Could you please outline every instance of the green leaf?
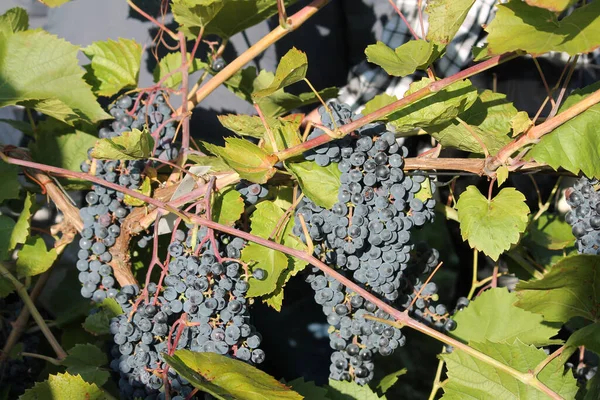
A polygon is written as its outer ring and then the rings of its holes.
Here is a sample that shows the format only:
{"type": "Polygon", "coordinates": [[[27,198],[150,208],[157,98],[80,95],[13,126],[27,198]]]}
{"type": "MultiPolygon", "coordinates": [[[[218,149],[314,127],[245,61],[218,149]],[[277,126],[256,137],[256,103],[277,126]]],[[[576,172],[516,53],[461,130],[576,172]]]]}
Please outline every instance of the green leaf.
{"type": "Polygon", "coordinates": [[[106,298],[100,305],[100,310],[93,314],[87,316],[83,324],[83,328],[94,335],[101,335],[110,334],[110,329],[109,325],[111,319],[123,313],[123,312],[119,304],[113,298],[106,298]]]}
{"type": "Polygon", "coordinates": [[[557,215],[544,213],[536,220],[531,222],[527,234],[524,239],[530,240],[536,244],[551,250],[561,250],[567,247],[574,245],[575,241],[570,225],[565,222],[564,219],[557,215]]]}
{"type": "Polygon", "coordinates": [[[107,364],[108,360],[104,352],[96,346],[91,344],[77,344],[68,351],[68,355],[61,363],[67,367],[67,373],[74,375],[80,375],[86,381],[101,386],[105,384],[110,376],[109,372],[105,369],[101,367],[107,364]]]}
{"type": "MultiPolygon", "coordinates": [[[[477,99],[477,91],[468,79],[454,83],[445,89],[441,90],[398,110],[388,116],[389,123],[399,132],[410,131],[417,127],[424,127],[446,123],[452,120],[465,110],[472,106],[477,99]]],[[[425,78],[412,84],[404,96],[411,94],[431,83],[430,78],[425,78]]]]}
{"type": "Polygon", "coordinates": [[[15,291],[15,287],[14,286],[9,280],[5,278],[0,276],[0,299],[6,297],[10,294],[15,291]]]}
{"type": "MultiPolygon", "coordinates": [[[[147,196],[150,196],[152,191],[150,178],[146,176],[143,180],[139,188],[140,189],[134,189],[134,191],[147,196]]],[[[145,203],[144,201],[129,195],[125,193],[123,201],[126,205],[137,207],[142,207],[145,203]]]]}
{"type": "Polygon", "coordinates": [[[206,142],[202,142],[204,147],[211,153],[218,156],[241,176],[240,177],[255,183],[265,183],[273,176],[276,171],[274,164],[278,161],[276,157],[270,155],[256,145],[244,139],[234,138],[225,138],[226,143],[225,147],[217,146],[206,142]]]}
{"type": "Polygon", "coordinates": [[[54,8],[64,4],[72,0],[38,0],[42,3],[51,8],[54,8]]]}
{"type": "MultiPolygon", "coordinates": [[[[162,86],[173,89],[178,89],[182,81],[182,73],[178,72],[174,73],[167,77],[165,76],[182,67],[182,56],[180,51],[166,54],[163,58],[162,57],[153,72],[154,83],[157,83],[164,78],[162,86]]],[[[190,74],[203,69],[208,69],[208,65],[200,60],[201,59],[194,58],[190,64],[188,71],[190,74]]]]}
{"type": "MultiPolygon", "coordinates": [[[[94,146],[98,138],[85,132],[72,127],[56,120],[48,120],[38,125],[38,130],[35,141],[30,143],[29,147],[34,158],[37,162],[70,170],[76,172],[81,172],[80,167],[81,163],[88,160],[88,149],[94,146]]],[[[90,186],[89,182],[80,179],[70,178],[61,178],[60,181],[65,189],[77,190],[87,188],[90,186]]]]}
{"type": "Polygon", "coordinates": [[[314,161],[305,161],[301,162],[286,163],[287,170],[292,173],[297,180],[304,194],[317,205],[326,208],[331,208],[337,201],[338,191],[340,184],[340,178],[341,174],[336,163],[329,164],[327,167],[318,166],[314,161]]]}
{"type": "Polygon", "coordinates": [[[396,96],[389,95],[385,93],[377,95],[372,99],[366,103],[364,108],[362,112],[363,115],[367,115],[384,107],[398,100],[396,96]]]}
{"type": "Polygon", "coordinates": [[[131,132],[123,132],[121,136],[110,138],[101,139],[97,141],[91,154],[92,158],[111,160],[135,160],[147,158],[151,155],[154,144],[154,139],[146,130],[142,131],[134,128],[131,132]]]}
{"type": "Polygon", "coordinates": [[[544,275],[543,279],[518,283],[517,288],[519,300],[516,305],[526,310],[543,315],[546,321],[559,322],[565,322],[574,317],[579,316],[595,322],[599,321],[600,305],[600,277],[598,273],[600,266],[600,257],[588,255],[575,255],[564,258],[557,263],[544,275]]]}
{"type": "MultiPolygon", "coordinates": [[[[239,70],[231,77],[223,83],[229,90],[242,99],[250,103],[253,103],[252,92],[255,90],[254,83],[257,77],[256,67],[250,66],[240,70],[239,70]]],[[[272,72],[270,76],[273,76],[272,72]]]]}
{"type": "Polygon", "coordinates": [[[504,165],[502,165],[497,169],[496,174],[497,183],[498,187],[502,186],[503,183],[508,179],[509,173],[508,167],[504,165]]]}
{"type": "Polygon", "coordinates": [[[505,4],[498,4],[496,16],[486,28],[488,35],[488,54],[500,54],[518,50],[522,50],[535,55],[541,54],[551,51],[565,52],[572,56],[579,53],[587,53],[592,51],[600,45],[600,3],[592,2],[578,8],[569,15],[558,21],[559,15],[551,11],[528,5],[520,0],[513,0],[505,4]]]}
{"type": "Polygon", "coordinates": [[[0,175],[3,179],[1,180],[0,187],[0,203],[6,200],[17,199],[19,198],[19,194],[20,186],[18,178],[19,170],[17,166],[10,164],[0,160],[0,175]]]}
{"type": "Polygon", "coordinates": [[[455,36],[465,19],[475,0],[428,0],[425,11],[428,15],[428,23],[427,40],[444,45],[447,45],[455,36]]]}
{"type": "Polygon", "coordinates": [[[188,155],[188,160],[193,162],[200,166],[210,166],[210,171],[214,172],[218,172],[231,171],[231,169],[221,158],[212,156],[201,156],[197,154],[192,153],[188,155]]]}
{"type": "Polygon", "coordinates": [[[305,78],[308,67],[308,62],[306,54],[293,47],[281,58],[279,63],[273,80],[268,87],[254,93],[252,94],[256,98],[260,98],[271,95],[278,90],[293,84],[302,80],[305,78]]]}
{"type": "Polygon", "coordinates": [[[596,373],[596,374],[589,382],[588,380],[587,391],[584,400],[597,400],[600,396],[600,374],[596,373]]]}
{"type": "Polygon", "coordinates": [[[468,307],[455,314],[453,318],[457,323],[457,328],[450,334],[465,343],[490,341],[496,343],[513,343],[516,338],[526,344],[532,344],[538,346],[542,346],[554,343],[560,343],[560,341],[549,339],[558,333],[559,327],[552,327],[547,325],[542,316],[524,310],[513,305],[518,299],[516,293],[511,293],[505,288],[494,288],[484,292],[470,303],[468,307]]]}
{"type": "Polygon", "coordinates": [[[111,96],[126,88],[133,88],[137,87],[142,52],[142,46],[134,40],[119,38],[118,41],[111,40],[94,42],[90,45],[82,50],[91,62],[87,69],[86,81],[91,82],[95,94],[105,96],[111,96]]]}
{"type": "Polygon", "coordinates": [[[494,260],[498,259],[499,255],[510,248],[512,244],[519,242],[520,234],[524,232],[527,226],[529,210],[523,194],[513,188],[504,188],[490,201],[482,195],[476,187],[471,185],[461,195],[457,204],[458,215],[462,238],[468,241],[471,247],[483,252],[494,260]]]}
{"type": "Polygon", "coordinates": [[[513,137],[528,130],[533,124],[529,117],[528,113],[524,111],[520,111],[512,117],[510,121],[512,129],[512,135],[513,137]]]}
{"type": "Polygon", "coordinates": [[[486,43],[481,47],[476,47],[476,46],[472,48],[473,60],[473,62],[478,62],[486,60],[492,57],[488,54],[488,44],[486,43]]]}
{"type": "Polygon", "coordinates": [[[30,219],[37,209],[36,200],[36,195],[33,193],[27,193],[22,212],[21,212],[12,232],[8,248],[10,250],[14,250],[18,244],[22,244],[26,242],[26,240],[30,233],[30,219]]]}
{"type": "Polygon", "coordinates": [[[206,26],[224,6],[227,1],[219,0],[173,0],[172,5],[172,11],[174,19],[180,26],[180,30],[185,33],[187,37],[195,39],[198,35],[201,28],[206,26]]]}
{"type": "MultiPolygon", "coordinates": [[[[561,125],[545,136],[528,152],[527,157],[549,165],[555,169],[561,167],[575,174],[582,172],[589,177],[600,177],[600,165],[597,161],[600,156],[600,138],[597,134],[597,122],[600,115],[600,104],[596,104],[584,112],[561,125]]],[[[600,81],[585,88],[573,92],[559,109],[559,113],[565,110],[600,88],[600,81]]]]}
{"type": "Polygon", "coordinates": [[[55,375],[50,375],[46,381],[38,382],[31,388],[27,390],[19,399],[22,400],[105,400],[107,398],[101,389],[96,385],[85,382],[81,376],[75,375],[71,375],[67,373],[59,373],[55,375]]]}
{"type": "Polygon", "coordinates": [[[275,150],[279,151],[293,147],[302,143],[302,141],[298,131],[300,126],[294,121],[288,121],[281,119],[270,124],[272,134],[276,144],[276,148],[268,135],[265,135],[264,142],[264,149],[269,152],[275,152],[275,150]]]}
{"type": "Polygon", "coordinates": [[[20,7],[15,7],[8,10],[2,15],[0,17],[0,34],[3,34],[7,36],[11,35],[13,33],[27,30],[29,26],[29,18],[26,10],[20,7]]]}
{"type": "Polygon", "coordinates": [[[78,47],[41,30],[18,32],[0,41],[0,106],[28,104],[48,115],[69,123],[79,119],[95,122],[111,117],[99,106],[89,86],[82,80],[83,70],[79,67],[77,57],[78,47]],[[70,110],[66,116],[64,110],[70,110]]]}
{"type": "Polygon", "coordinates": [[[213,204],[213,211],[212,215],[213,219],[220,224],[225,225],[233,226],[235,222],[239,220],[244,210],[244,202],[239,192],[231,188],[230,188],[217,192],[213,204]]]}
{"type": "Polygon", "coordinates": [[[385,399],[385,396],[381,397],[376,394],[368,385],[361,386],[354,382],[333,380],[334,379],[329,379],[328,388],[328,395],[329,399],[334,400],[376,400],[385,399]]]}
{"type": "MultiPolygon", "coordinates": [[[[443,386],[444,394],[443,399],[464,399],[468,398],[485,400],[500,399],[504,400],[537,399],[544,399],[548,397],[537,389],[524,383],[500,369],[477,359],[456,348],[452,353],[440,355],[446,363],[448,380],[443,386]]],[[[471,343],[471,347],[523,373],[533,370],[542,361],[548,356],[544,351],[516,340],[514,343],[471,343]]],[[[546,366],[538,375],[538,379],[564,399],[573,399],[578,389],[576,381],[571,374],[564,374],[564,367],[555,359],[546,366]]]]}
{"type": "Polygon", "coordinates": [[[17,272],[20,277],[34,276],[42,273],[49,269],[57,258],[56,248],[53,248],[48,251],[44,240],[38,236],[30,237],[19,252],[16,263],[17,267],[17,272]]]}
{"type": "Polygon", "coordinates": [[[291,381],[286,383],[288,385],[296,392],[305,397],[305,399],[316,400],[330,400],[327,396],[327,389],[317,386],[314,382],[310,381],[306,382],[302,376],[291,381]]]}
{"type": "Polygon", "coordinates": [[[262,139],[266,131],[264,126],[259,116],[241,115],[236,115],[230,114],[228,115],[221,115],[217,117],[222,125],[226,128],[241,136],[247,136],[262,139]]]}
{"type": "Polygon", "coordinates": [[[389,374],[382,378],[378,385],[377,386],[377,390],[384,394],[398,381],[398,377],[406,374],[408,369],[404,368],[402,369],[389,374]]]}
{"type": "Polygon", "coordinates": [[[579,346],[585,346],[586,350],[592,351],[600,356],[600,322],[596,322],[596,323],[588,325],[574,332],[569,338],[565,344],[565,348],[561,354],[560,357],[563,363],[567,361],[570,356],[576,351],[579,346]]]}
{"type": "Polygon", "coordinates": [[[165,355],[166,362],[194,386],[211,394],[220,399],[260,400],[277,399],[300,399],[304,398],[264,372],[244,362],[225,356],[214,353],[197,353],[187,350],[176,350],[173,356],[165,355]]]}
{"type": "Polygon", "coordinates": [[[15,226],[15,221],[11,218],[0,214],[0,261],[6,260],[10,254],[9,249],[11,236],[15,226]]]}
{"type": "Polygon", "coordinates": [[[8,119],[0,119],[0,123],[1,122],[9,125],[15,129],[20,131],[27,136],[34,137],[34,133],[31,124],[27,122],[8,119]]]}
{"type": "Polygon", "coordinates": [[[382,42],[378,41],[375,45],[370,45],[366,48],[365,52],[368,61],[377,65],[384,69],[389,75],[398,76],[406,76],[412,74],[418,69],[426,69],[431,61],[433,53],[433,43],[422,40],[411,40],[393,50],[382,42]]]}
{"type": "Polygon", "coordinates": [[[456,119],[442,125],[428,126],[424,129],[445,147],[452,147],[479,154],[483,154],[483,150],[479,142],[474,136],[474,133],[485,145],[491,155],[496,154],[503,146],[511,141],[509,134],[511,130],[510,119],[517,114],[516,108],[507,100],[505,95],[486,90],[479,94],[477,99],[469,109],[457,115],[463,122],[456,119]]]}
{"type": "Polygon", "coordinates": [[[577,2],[577,0],[526,0],[527,3],[532,6],[543,8],[556,12],[561,12],[565,10],[569,7],[577,2]]]}

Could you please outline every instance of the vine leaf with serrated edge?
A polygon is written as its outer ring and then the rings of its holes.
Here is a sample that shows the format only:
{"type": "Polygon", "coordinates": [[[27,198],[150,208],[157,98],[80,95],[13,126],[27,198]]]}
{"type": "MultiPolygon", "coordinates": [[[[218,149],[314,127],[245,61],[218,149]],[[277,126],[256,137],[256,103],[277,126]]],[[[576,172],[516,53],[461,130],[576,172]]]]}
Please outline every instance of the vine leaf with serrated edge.
{"type": "Polygon", "coordinates": [[[120,160],[135,160],[148,158],[151,154],[154,146],[154,140],[150,133],[145,130],[139,130],[134,128],[129,132],[123,132],[122,135],[112,138],[107,138],[98,140],[93,149],[91,155],[94,158],[104,160],[104,159],[111,160],[115,159],[120,160]]]}
{"type": "Polygon", "coordinates": [[[106,400],[105,394],[97,385],[88,383],[79,375],[73,375],[66,373],[59,373],[55,375],[50,375],[46,381],[38,382],[31,388],[27,390],[19,399],[22,400],[37,400],[41,399],[64,400],[106,400]]]}
{"type": "Polygon", "coordinates": [[[428,15],[428,21],[427,40],[443,45],[449,44],[460,28],[475,1],[476,0],[428,0],[425,11],[428,15]]]}
{"type": "Polygon", "coordinates": [[[411,40],[394,49],[391,48],[384,43],[379,41],[375,45],[370,45],[364,50],[368,61],[379,66],[385,70],[389,75],[402,77],[412,74],[418,69],[426,69],[433,60],[436,53],[434,53],[434,44],[423,40],[411,40]]]}
{"type": "Polygon", "coordinates": [[[483,252],[494,260],[498,259],[499,255],[518,242],[521,234],[525,231],[528,221],[529,208],[525,202],[525,196],[514,188],[505,188],[500,191],[497,196],[490,200],[484,197],[475,186],[471,185],[461,195],[457,204],[458,216],[462,238],[468,241],[471,247],[483,252]]]}
{"type": "Polygon", "coordinates": [[[285,164],[287,170],[294,175],[304,194],[317,205],[326,208],[331,208],[338,200],[338,192],[340,185],[340,178],[341,174],[336,163],[331,163],[326,167],[322,167],[311,161],[303,161],[301,162],[289,162],[285,164]]]}
{"type": "Polygon", "coordinates": [[[66,358],[62,361],[62,365],[66,366],[68,374],[79,375],[86,381],[101,386],[108,381],[110,374],[107,370],[101,367],[107,364],[108,360],[104,352],[96,346],[91,344],[77,344],[69,350],[66,358]]]}
{"type": "Polygon", "coordinates": [[[21,277],[28,277],[38,275],[46,271],[51,267],[58,256],[55,248],[48,250],[44,241],[41,237],[37,236],[33,237],[30,237],[19,251],[16,263],[17,265],[17,274],[21,277]]]}
{"type": "Polygon", "coordinates": [[[18,244],[22,244],[25,243],[30,233],[30,222],[31,218],[37,209],[36,198],[36,194],[32,193],[27,193],[24,203],[23,209],[18,218],[11,235],[8,250],[14,250],[18,244]]]}
{"type": "Polygon", "coordinates": [[[308,67],[308,62],[306,54],[293,47],[281,59],[276,70],[274,78],[267,88],[253,92],[253,97],[257,99],[268,96],[279,90],[302,80],[305,78],[308,67]]]}
{"type": "MultiPolygon", "coordinates": [[[[182,66],[182,57],[181,52],[173,52],[165,55],[159,62],[153,71],[153,78],[155,83],[157,83],[163,79],[162,86],[173,89],[178,89],[182,81],[182,72],[171,73],[182,66]],[[170,76],[166,77],[166,76],[172,73],[170,76]]],[[[189,75],[190,74],[203,69],[208,69],[208,65],[199,59],[195,58],[190,63],[188,70],[189,75]]]]}

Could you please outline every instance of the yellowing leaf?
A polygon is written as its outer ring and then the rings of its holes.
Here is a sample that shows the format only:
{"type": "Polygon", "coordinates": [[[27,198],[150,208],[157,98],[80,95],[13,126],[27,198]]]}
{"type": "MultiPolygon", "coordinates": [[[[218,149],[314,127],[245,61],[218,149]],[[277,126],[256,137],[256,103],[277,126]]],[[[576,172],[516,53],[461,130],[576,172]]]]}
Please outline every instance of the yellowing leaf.
{"type": "Polygon", "coordinates": [[[509,173],[508,167],[504,165],[502,165],[497,169],[496,174],[497,183],[498,187],[502,186],[503,183],[508,179],[509,173]]]}
{"type": "Polygon", "coordinates": [[[447,45],[455,36],[465,19],[475,0],[428,0],[425,10],[429,17],[428,19],[429,27],[427,31],[427,40],[444,45],[447,45]]]}
{"type": "MultiPolygon", "coordinates": [[[[150,196],[152,191],[151,186],[151,179],[146,176],[143,180],[139,189],[136,189],[135,191],[146,196],[150,196]]],[[[129,195],[125,193],[124,200],[123,198],[124,203],[131,206],[138,207],[142,206],[146,203],[144,201],[129,195]]]]}
{"type": "Polygon", "coordinates": [[[106,400],[107,398],[102,390],[97,385],[86,383],[80,375],[71,375],[67,373],[59,373],[55,375],[50,375],[46,381],[38,382],[31,388],[27,390],[19,399],[22,400],[106,400]]]}

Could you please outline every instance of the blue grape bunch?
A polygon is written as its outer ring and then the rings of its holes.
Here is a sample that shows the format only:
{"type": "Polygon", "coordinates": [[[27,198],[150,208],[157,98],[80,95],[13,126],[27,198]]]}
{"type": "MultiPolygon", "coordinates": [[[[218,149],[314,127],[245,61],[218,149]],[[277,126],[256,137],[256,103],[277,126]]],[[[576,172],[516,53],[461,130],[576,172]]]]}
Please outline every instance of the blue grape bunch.
{"type": "Polygon", "coordinates": [[[268,189],[265,185],[261,185],[256,183],[253,183],[243,180],[236,186],[236,189],[242,196],[246,204],[252,205],[256,205],[259,201],[267,197],[269,193],[268,189]]]}
{"type": "Polygon", "coordinates": [[[600,254],[600,194],[595,190],[598,185],[598,180],[591,180],[584,177],[575,182],[573,187],[567,190],[566,195],[566,200],[571,209],[565,216],[565,220],[572,228],[572,232],[576,239],[576,246],[579,253],[596,255],[600,254]]]}

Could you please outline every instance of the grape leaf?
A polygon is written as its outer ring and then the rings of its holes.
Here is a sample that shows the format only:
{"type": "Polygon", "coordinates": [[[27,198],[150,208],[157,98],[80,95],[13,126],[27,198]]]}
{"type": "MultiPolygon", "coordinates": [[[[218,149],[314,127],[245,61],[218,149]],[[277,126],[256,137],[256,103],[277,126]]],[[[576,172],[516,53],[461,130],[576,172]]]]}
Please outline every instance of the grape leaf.
{"type": "MultiPolygon", "coordinates": [[[[181,52],[173,52],[167,54],[162,58],[160,60],[153,72],[154,83],[157,83],[163,79],[162,86],[174,89],[178,89],[182,81],[182,72],[171,73],[180,68],[182,64],[182,57],[181,52]],[[167,77],[170,73],[171,75],[167,77]]],[[[198,58],[194,58],[190,64],[188,70],[190,74],[203,69],[208,69],[208,65],[198,58]]]]}
{"type": "Polygon", "coordinates": [[[564,219],[557,215],[544,213],[536,220],[531,222],[524,240],[530,240],[536,244],[551,250],[561,250],[567,247],[574,245],[575,241],[570,225],[565,222],[564,219]]]}
{"type": "MultiPolygon", "coordinates": [[[[396,96],[389,95],[385,93],[377,95],[372,99],[366,103],[364,108],[362,112],[363,115],[367,115],[384,107],[398,100],[396,96]]],[[[381,119],[386,119],[385,117],[381,119]]]]}
{"type": "Polygon", "coordinates": [[[561,12],[577,2],[577,0],[526,0],[527,4],[533,6],[547,9],[551,11],[557,12],[561,12]]]}
{"type": "Polygon", "coordinates": [[[596,322],[596,323],[588,325],[574,332],[569,338],[565,344],[565,347],[560,356],[563,363],[567,362],[570,356],[576,351],[579,346],[585,346],[586,350],[592,351],[600,356],[600,322],[596,322]]]}
{"type": "MultiPolygon", "coordinates": [[[[473,86],[469,80],[465,80],[456,82],[444,89],[436,92],[396,111],[388,116],[389,123],[399,132],[408,131],[412,130],[417,127],[424,127],[446,123],[452,120],[465,110],[472,106],[477,99],[477,90],[473,86]]],[[[411,84],[409,90],[405,93],[405,97],[423,88],[432,82],[428,77],[411,84]]]]}
{"type": "Polygon", "coordinates": [[[337,201],[338,191],[340,184],[340,178],[341,174],[336,163],[329,164],[327,167],[318,166],[314,161],[305,161],[301,162],[292,162],[286,163],[287,170],[292,173],[297,180],[304,194],[317,205],[327,208],[331,208],[337,201]]]}
{"type": "Polygon", "coordinates": [[[7,36],[11,35],[13,33],[27,30],[29,26],[29,18],[26,10],[20,7],[15,7],[8,10],[2,15],[0,17],[0,34],[3,34],[7,36]]]}
{"type": "Polygon", "coordinates": [[[354,382],[333,380],[334,379],[330,379],[327,387],[329,399],[334,400],[375,400],[386,399],[385,396],[380,397],[367,385],[361,386],[354,382]]]}
{"type": "Polygon", "coordinates": [[[327,396],[327,389],[316,385],[313,381],[305,381],[304,377],[300,377],[286,383],[288,385],[295,391],[302,395],[305,399],[316,400],[330,400],[327,396]]]}
{"type": "Polygon", "coordinates": [[[541,346],[553,343],[560,343],[560,340],[549,339],[558,333],[559,327],[552,327],[545,323],[542,316],[524,310],[513,305],[518,299],[516,293],[511,293],[505,288],[494,288],[484,292],[469,304],[467,308],[457,312],[453,318],[457,323],[457,328],[451,332],[453,336],[466,343],[473,342],[482,342],[486,340],[496,343],[513,343],[517,338],[523,343],[541,346]]]}
{"type": "Polygon", "coordinates": [[[90,333],[94,335],[104,335],[110,333],[110,320],[115,317],[123,313],[123,312],[119,304],[113,298],[105,298],[100,305],[100,310],[93,314],[87,316],[83,324],[83,328],[90,333]]]}
{"type": "Polygon", "coordinates": [[[6,200],[15,199],[19,198],[19,194],[20,186],[18,178],[19,170],[17,166],[10,164],[0,160],[0,174],[3,178],[0,184],[0,203],[6,200]]]}
{"type": "Polygon", "coordinates": [[[22,212],[21,212],[10,237],[8,249],[10,250],[14,250],[18,244],[22,244],[26,242],[26,240],[30,233],[30,219],[37,209],[36,201],[36,195],[33,193],[27,193],[22,212]]]}
{"type": "Polygon", "coordinates": [[[67,373],[59,373],[55,375],[50,375],[46,381],[38,382],[31,388],[27,390],[19,399],[22,400],[104,400],[108,398],[97,385],[88,383],[83,380],[81,376],[75,375],[71,375],[67,373]]]}
{"type": "Polygon", "coordinates": [[[67,372],[72,375],[80,375],[86,381],[101,386],[105,384],[111,375],[105,368],[100,368],[108,363],[108,359],[102,350],[96,346],[91,344],[78,344],[69,350],[66,358],[62,361],[62,365],[67,366],[67,372]]]}
{"type": "Polygon", "coordinates": [[[0,214],[0,261],[6,260],[9,256],[9,246],[10,240],[13,230],[15,226],[15,221],[11,218],[0,214]]]}
{"type": "Polygon", "coordinates": [[[17,105],[25,103],[35,108],[42,107],[44,113],[69,123],[82,119],[94,122],[110,118],[101,108],[91,90],[82,78],[83,70],[79,67],[77,57],[78,47],[41,30],[34,30],[14,33],[0,41],[0,106],[17,105]],[[64,115],[65,110],[71,110],[68,115],[64,115]]]}
{"type": "Polygon", "coordinates": [[[600,3],[592,2],[576,9],[570,14],[558,21],[558,15],[551,11],[528,5],[520,0],[513,0],[507,3],[498,5],[496,15],[490,24],[485,28],[488,33],[488,54],[500,54],[518,50],[522,50],[535,55],[553,51],[565,52],[572,56],[579,53],[588,53],[600,46],[600,3]]]}
{"type": "Polygon", "coordinates": [[[195,39],[199,34],[201,28],[206,26],[221,10],[227,1],[217,0],[173,0],[172,5],[172,11],[174,19],[180,26],[180,31],[184,32],[188,38],[195,39]]]}
{"type": "Polygon", "coordinates": [[[595,322],[599,321],[600,305],[600,277],[598,273],[600,266],[600,257],[588,255],[575,255],[564,258],[551,267],[546,273],[542,279],[525,282],[520,282],[517,286],[517,292],[519,299],[516,305],[526,310],[543,315],[546,321],[566,323],[571,318],[579,316],[595,322]]]}
{"type": "Polygon", "coordinates": [[[389,374],[382,378],[377,386],[377,388],[380,392],[385,394],[398,380],[398,377],[406,374],[408,369],[404,368],[402,369],[389,374]]]}
{"type": "Polygon", "coordinates": [[[214,353],[203,352],[199,353],[186,350],[178,350],[171,356],[164,354],[167,363],[194,386],[211,394],[220,399],[260,400],[279,399],[302,399],[303,397],[264,372],[242,361],[214,353]]]}
{"type": "Polygon", "coordinates": [[[479,191],[475,186],[471,185],[461,195],[457,204],[458,216],[463,240],[468,240],[470,246],[497,260],[500,254],[507,250],[519,241],[520,235],[526,229],[530,210],[525,202],[525,196],[513,188],[503,188],[498,195],[489,201],[479,191]]]}
{"type": "Polygon", "coordinates": [[[210,167],[210,171],[217,172],[232,171],[231,169],[221,158],[212,156],[201,156],[197,154],[191,153],[188,156],[188,160],[195,163],[199,166],[205,166],[210,167]]]}
{"type": "MultiPolygon", "coordinates": [[[[48,120],[38,125],[38,130],[35,141],[30,142],[29,147],[34,158],[38,162],[70,170],[76,172],[80,172],[80,166],[82,162],[88,159],[88,149],[94,146],[98,138],[83,131],[73,128],[68,125],[55,120],[48,120]]],[[[67,189],[76,190],[89,188],[90,183],[82,179],[70,178],[61,178],[60,182],[67,189]]]]}
{"type": "Polygon", "coordinates": [[[497,183],[498,187],[502,186],[503,183],[507,180],[509,175],[509,170],[504,164],[497,169],[496,174],[497,183]]]}
{"type": "MultiPolygon", "coordinates": [[[[600,104],[596,104],[584,112],[561,125],[545,136],[528,152],[527,158],[546,163],[555,169],[561,167],[575,174],[582,172],[589,177],[600,177],[600,165],[597,161],[600,157],[600,138],[597,134],[597,122],[600,115],[600,104]]],[[[582,89],[573,91],[560,108],[559,113],[565,110],[600,88],[600,81],[582,89]]]]}
{"type": "Polygon", "coordinates": [[[288,121],[281,119],[272,123],[270,122],[271,131],[277,147],[275,147],[269,135],[265,135],[264,142],[264,149],[269,152],[275,152],[275,150],[280,151],[301,144],[302,141],[298,131],[300,125],[293,121],[288,121]]]}
{"type": "Polygon", "coordinates": [[[274,78],[268,87],[253,93],[253,97],[260,98],[270,95],[277,91],[302,80],[305,78],[308,67],[308,62],[306,54],[293,46],[281,59],[276,70],[274,78]]]}
{"type": "Polygon", "coordinates": [[[240,177],[255,183],[265,183],[273,176],[276,171],[274,164],[278,161],[277,157],[270,155],[256,145],[246,140],[237,138],[225,138],[226,143],[225,147],[217,146],[206,142],[202,142],[203,146],[211,153],[218,156],[241,176],[240,177]]]}
{"type": "Polygon", "coordinates": [[[213,212],[212,216],[214,220],[220,224],[225,225],[233,226],[235,222],[239,220],[244,210],[244,202],[239,192],[231,188],[230,188],[217,192],[213,205],[213,212]]]}
{"type": "MultiPolygon", "coordinates": [[[[140,189],[134,189],[135,192],[148,196],[150,196],[152,191],[150,178],[147,176],[145,176],[139,188],[140,189]]],[[[123,201],[126,205],[137,207],[141,207],[146,203],[142,200],[127,194],[125,194],[123,201]]]]}
{"type": "Polygon", "coordinates": [[[428,15],[428,23],[429,25],[426,38],[430,41],[444,45],[447,45],[454,37],[460,28],[475,0],[428,0],[425,11],[428,15]]]}
{"type": "Polygon", "coordinates": [[[57,7],[70,1],[72,0],[39,0],[39,1],[47,6],[52,8],[57,7]]]}
{"type": "MultiPolygon", "coordinates": [[[[516,399],[544,399],[548,397],[537,389],[524,383],[500,369],[477,359],[460,350],[456,349],[451,353],[442,354],[441,358],[446,362],[448,381],[443,385],[444,395],[442,399],[450,400],[470,398],[477,399],[516,399]]],[[[548,356],[544,351],[533,346],[524,344],[517,339],[514,343],[470,343],[471,347],[523,373],[533,370],[542,361],[548,356]]],[[[546,366],[538,375],[538,379],[564,399],[573,399],[578,389],[576,381],[571,374],[563,374],[564,368],[557,358],[546,366]]]]}
{"type": "Polygon", "coordinates": [[[509,134],[511,130],[510,119],[517,114],[516,108],[507,100],[505,95],[487,90],[481,92],[471,107],[458,115],[463,122],[456,119],[441,125],[437,125],[423,128],[445,147],[452,147],[476,153],[483,154],[483,150],[479,142],[474,136],[475,134],[485,145],[491,155],[496,154],[503,146],[511,141],[509,134]]]}
{"type": "Polygon", "coordinates": [[[589,380],[586,388],[587,390],[584,400],[597,400],[600,396],[600,374],[596,373],[594,377],[590,380],[589,380]]]}
{"type": "Polygon", "coordinates": [[[33,276],[41,274],[50,268],[53,264],[57,257],[56,249],[54,248],[48,251],[44,240],[38,236],[30,237],[19,252],[16,263],[17,267],[17,272],[20,277],[33,276]]]}
{"type": "Polygon", "coordinates": [[[223,126],[241,136],[247,136],[262,139],[266,130],[259,116],[241,115],[235,115],[232,114],[228,115],[221,115],[216,117],[223,126]]]}
{"type": "Polygon", "coordinates": [[[92,86],[95,93],[104,96],[111,96],[126,88],[133,88],[137,87],[142,52],[142,46],[134,40],[120,38],[116,41],[109,39],[106,41],[96,41],[82,50],[91,62],[86,68],[87,72],[85,78],[92,86]]]}
{"type": "Polygon", "coordinates": [[[521,133],[526,131],[534,124],[529,118],[528,113],[524,111],[520,111],[512,117],[510,121],[512,129],[512,136],[514,137],[521,133]]]}
{"type": "Polygon", "coordinates": [[[422,40],[411,40],[393,50],[384,43],[380,41],[373,45],[370,45],[364,50],[368,61],[377,65],[384,69],[389,75],[396,76],[406,76],[412,74],[418,69],[426,69],[432,60],[434,52],[433,43],[422,40]]]}
{"type": "Polygon", "coordinates": [[[154,145],[154,139],[146,130],[142,131],[134,128],[131,132],[123,132],[121,136],[110,138],[101,139],[97,141],[91,154],[92,157],[97,159],[118,160],[134,160],[147,158],[151,155],[154,145]]]}

